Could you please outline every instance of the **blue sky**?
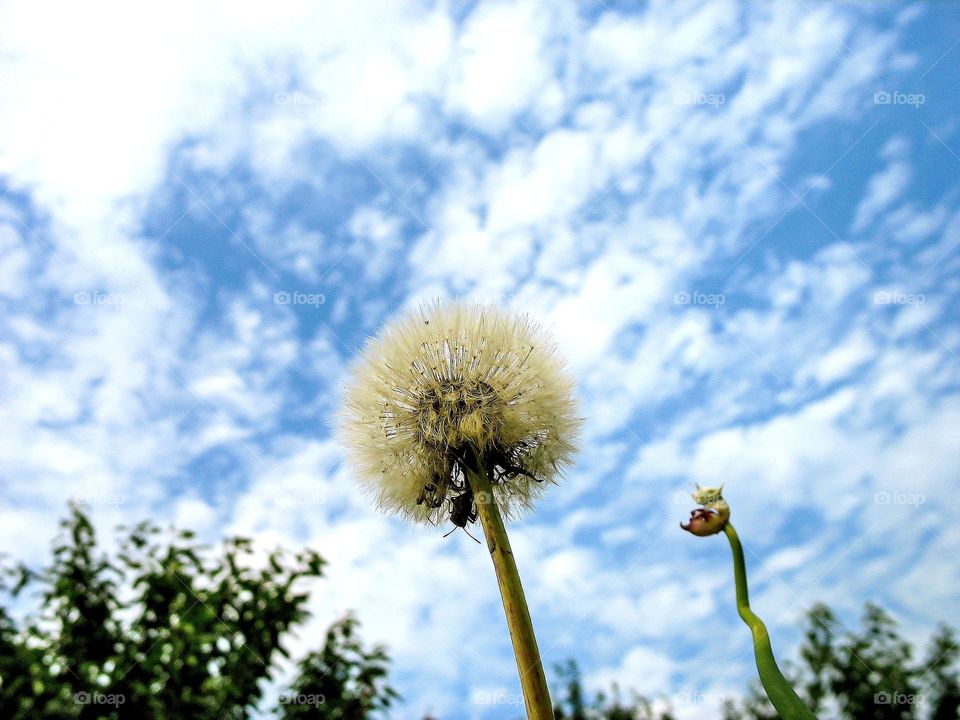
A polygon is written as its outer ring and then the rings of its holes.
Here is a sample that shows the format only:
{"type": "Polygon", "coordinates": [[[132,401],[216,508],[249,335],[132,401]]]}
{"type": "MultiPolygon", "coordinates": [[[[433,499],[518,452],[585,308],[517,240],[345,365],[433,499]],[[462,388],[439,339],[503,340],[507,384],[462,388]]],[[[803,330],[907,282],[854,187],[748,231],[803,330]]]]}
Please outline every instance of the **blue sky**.
{"type": "Polygon", "coordinates": [[[0,5],[0,409],[0,547],[39,563],[70,498],[86,500],[101,528],[146,517],[192,527],[214,540],[229,532],[254,536],[263,548],[312,544],[331,560],[329,579],[316,586],[313,624],[290,643],[299,652],[341,611],[356,608],[368,639],[388,643],[404,704],[397,717],[513,718],[522,711],[490,561],[465,535],[412,527],[378,514],[356,490],[331,431],[346,368],[366,338],[393,314],[430,298],[458,296],[509,304],[550,326],[577,377],[586,435],[577,465],[511,533],[547,663],[577,657],[591,686],[619,682],[660,698],[682,718],[718,715],[719,697],[741,692],[753,673],[749,637],[734,613],[727,548],[680,533],[691,483],[725,484],[752,571],[755,601],[785,659],[795,653],[800,615],[815,600],[827,601],[853,622],[865,600],[881,602],[919,639],[960,609],[960,529],[956,526],[960,376],[960,210],[960,100],[957,96],[960,13],[951,3],[592,3],[351,4],[351,9],[278,2],[262,6],[186,4],[148,10],[118,3],[94,18],[87,8],[58,8],[55,26],[41,5],[13,0],[0,5]]]}

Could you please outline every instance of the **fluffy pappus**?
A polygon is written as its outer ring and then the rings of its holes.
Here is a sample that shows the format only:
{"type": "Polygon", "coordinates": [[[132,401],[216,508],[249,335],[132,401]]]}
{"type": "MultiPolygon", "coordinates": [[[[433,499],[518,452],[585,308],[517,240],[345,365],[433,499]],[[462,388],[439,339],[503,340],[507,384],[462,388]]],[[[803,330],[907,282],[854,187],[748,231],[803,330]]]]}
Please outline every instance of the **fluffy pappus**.
{"type": "Polygon", "coordinates": [[[375,495],[380,506],[418,521],[437,523],[449,517],[449,500],[461,495],[467,486],[464,464],[480,460],[493,485],[496,502],[507,516],[531,507],[547,483],[554,482],[573,454],[580,421],[573,396],[573,381],[548,334],[527,316],[489,305],[435,302],[389,322],[378,337],[370,339],[351,371],[340,421],[341,435],[357,478],[375,495]]]}

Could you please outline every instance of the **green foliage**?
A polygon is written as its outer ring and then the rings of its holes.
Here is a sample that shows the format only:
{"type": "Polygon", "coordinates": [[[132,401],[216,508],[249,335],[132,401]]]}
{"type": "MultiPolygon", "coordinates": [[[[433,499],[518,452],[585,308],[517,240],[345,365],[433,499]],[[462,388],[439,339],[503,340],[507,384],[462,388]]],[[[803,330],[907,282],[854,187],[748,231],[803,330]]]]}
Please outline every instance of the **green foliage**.
{"type": "MultiPolygon", "coordinates": [[[[35,573],[22,567],[4,568],[5,587],[15,599],[36,588],[40,601],[40,612],[18,624],[0,607],[0,718],[49,718],[56,720],[99,718],[147,720],[173,718],[211,719],[250,717],[278,660],[287,655],[280,641],[307,617],[302,580],[321,577],[325,561],[314,551],[303,551],[290,558],[278,550],[269,554],[261,569],[251,569],[252,544],[245,538],[228,539],[219,555],[198,544],[187,530],[168,537],[149,522],[124,531],[118,550],[109,557],[98,549],[91,521],[76,506],[62,525],[64,536],[55,544],[51,566],[35,573]]],[[[367,654],[356,639],[356,622],[349,618],[329,630],[322,652],[308,656],[300,667],[299,683],[316,678],[323,667],[334,668],[337,675],[324,686],[325,703],[306,716],[364,718],[387,705],[396,696],[384,681],[387,658],[381,648],[367,654]]]]}
{"type": "Polygon", "coordinates": [[[931,720],[957,720],[960,716],[960,678],[956,669],[960,648],[955,631],[947,625],[941,625],[931,640],[925,663],[927,670],[922,678],[932,712],[930,716],[931,720]]]}
{"type": "MultiPolygon", "coordinates": [[[[74,507],[53,550],[51,566],[35,572],[18,565],[0,567],[0,589],[18,601],[18,613],[0,606],[0,718],[68,720],[244,719],[266,705],[281,720],[308,718],[354,720],[383,717],[399,698],[388,682],[388,658],[383,648],[366,649],[358,639],[356,619],[349,615],[328,628],[322,646],[302,659],[290,688],[269,699],[263,693],[285,653],[282,640],[307,618],[303,581],[323,576],[324,560],[312,550],[289,556],[276,550],[252,568],[250,540],[228,539],[218,553],[197,543],[190,531],[168,535],[147,522],[122,532],[117,549],[108,555],[98,548],[91,522],[74,507]],[[19,620],[21,607],[39,599],[39,611],[19,620]]],[[[828,607],[818,604],[808,613],[798,667],[787,673],[805,702],[821,717],[845,720],[958,720],[960,716],[960,653],[955,632],[945,625],[937,629],[920,661],[887,612],[868,603],[859,631],[847,631],[828,607]]],[[[648,698],[615,687],[588,698],[575,661],[556,668],[556,720],[670,720],[670,713],[654,711],[648,698]]],[[[723,720],[778,720],[757,684],[741,703],[725,703],[723,720]]]]}
{"type": "Polygon", "coordinates": [[[289,693],[281,696],[277,714],[285,720],[301,718],[365,718],[389,708],[399,696],[387,683],[388,658],[383,649],[378,647],[366,652],[356,637],[357,621],[349,615],[329,629],[322,649],[307,656],[300,664],[300,671],[289,693]],[[330,699],[336,699],[336,712],[331,711],[330,699]]]}
{"type": "MultiPolygon", "coordinates": [[[[960,704],[960,651],[955,631],[942,624],[931,639],[923,661],[913,661],[914,649],[900,635],[892,617],[876,605],[866,604],[860,631],[855,632],[844,629],[831,609],[819,603],[808,612],[800,655],[802,666],[787,674],[803,699],[819,717],[843,720],[958,720],[960,704]]],[[[624,703],[616,686],[610,696],[599,694],[591,701],[587,700],[577,665],[572,660],[555,670],[560,683],[555,689],[555,717],[561,720],[669,720],[669,714],[655,716],[648,700],[635,694],[624,703]]],[[[780,720],[757,681],[741,703],[724,702],[722,720],[780,720]]]]}
{"type": "Polygon", "coordinates": [[[554,713],[557,720],[587,720],[587,711],[583,695],[584,695],[579,668],[574,660],[570,659],[566,665],[557,665],[555,671],[562,684],[562,691],[553,690],[553,695],[559,700],[555,703],[554,713]]]}

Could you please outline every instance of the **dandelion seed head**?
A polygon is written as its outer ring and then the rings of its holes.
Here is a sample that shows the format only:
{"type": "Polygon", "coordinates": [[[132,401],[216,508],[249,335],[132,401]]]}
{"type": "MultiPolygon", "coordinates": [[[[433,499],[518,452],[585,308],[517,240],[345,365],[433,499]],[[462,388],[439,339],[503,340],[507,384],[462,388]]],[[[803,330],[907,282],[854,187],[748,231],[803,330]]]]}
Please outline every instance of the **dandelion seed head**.
{"type": "Polygon", "coordinates": [[[341,433],[357,478],[375,495],[380,506],[418,521],[437,523],[449,515],[448,502],[466,488],[462,461],[471,455],[479,459],[492,477],[495,498],[505,514],[514,515],[530,507],[548,483],[555,482],[573,454],[579,425],[573,393],[573,382],[547,333],[526,315],[515,315],[495,306],[435,302],[390,322],[378,337],[370,340],[352,371],[341,418],[341,433]]]}

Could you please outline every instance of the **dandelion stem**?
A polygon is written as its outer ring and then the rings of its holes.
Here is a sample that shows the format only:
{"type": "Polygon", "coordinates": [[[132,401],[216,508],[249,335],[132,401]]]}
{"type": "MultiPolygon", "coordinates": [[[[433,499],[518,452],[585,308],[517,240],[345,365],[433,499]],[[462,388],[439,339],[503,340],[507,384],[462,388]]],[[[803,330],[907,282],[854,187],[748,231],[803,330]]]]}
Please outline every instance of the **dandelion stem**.
{"type": "Polygon", "coordinates": [[[528,607],[504,523],[493,494],[492,486],[482,466],[478,463],[476,468],[467,468],[468,478],[494,566],[517,664],[524,698],[528,720],[553,720],[554,714],[536,639],[528,607]]]}
{"type": "Polygon", "coordinates": [[[742,546],[735,530],[728,521],[723,528],[729,541],[733,555],[737,608],[740,616],[750,629],[753,636],[757,669],[766,694],[783,720],[817,720],[815,715],[803,702],[781,672],[773,654],[770,638],[764,622],[750,609],[744,556],[742,546]]]}

